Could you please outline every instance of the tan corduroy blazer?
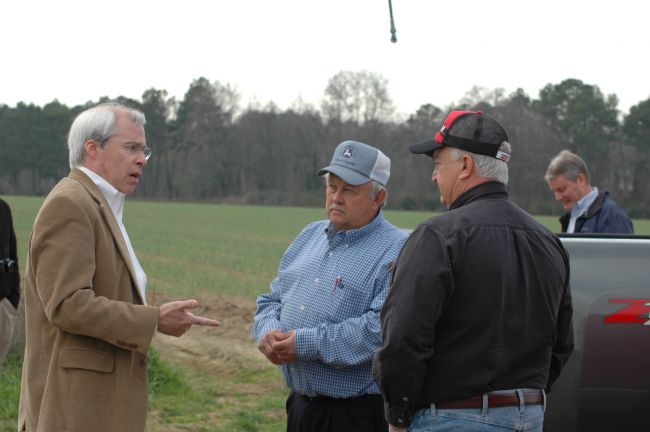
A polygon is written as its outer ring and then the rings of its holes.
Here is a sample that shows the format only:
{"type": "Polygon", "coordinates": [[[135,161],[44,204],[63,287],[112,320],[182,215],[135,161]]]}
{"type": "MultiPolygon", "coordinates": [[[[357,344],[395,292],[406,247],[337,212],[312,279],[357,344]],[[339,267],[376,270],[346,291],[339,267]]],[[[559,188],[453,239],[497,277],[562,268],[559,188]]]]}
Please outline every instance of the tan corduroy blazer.
{"type": "Polygon", "coordinates": [[[135,274],[126,245],[116,220],[103,195],[89,177],[79,170],[73,169],[69,176],[58,183],[47,197],[36,218],[29,242],[25,274],[26,344],[21,388],[18,430],[33,432],[92,432],[144,431],[147,409],[147,351],[156,330],[159,311],[156,307],[144,306],[134,282],[135,274]]]}

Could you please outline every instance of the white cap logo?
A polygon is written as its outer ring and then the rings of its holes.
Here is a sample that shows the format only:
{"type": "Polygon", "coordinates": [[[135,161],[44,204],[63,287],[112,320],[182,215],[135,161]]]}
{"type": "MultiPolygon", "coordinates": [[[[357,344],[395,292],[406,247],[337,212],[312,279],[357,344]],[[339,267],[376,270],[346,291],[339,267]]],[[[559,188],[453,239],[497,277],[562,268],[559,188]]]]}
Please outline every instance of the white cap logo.
{"type": "Polygon", "coordinates": [[[508,162],[510,158],[510,154],[501,151],[497,151],[496,158],[506,162],[508,162]]]}
{"type": "Polygon", "coordinates": [[[348,147],[344,149],[343,154],[344,157],[350,158],[352,157],[353,149],[349,147],[348,147]]]}

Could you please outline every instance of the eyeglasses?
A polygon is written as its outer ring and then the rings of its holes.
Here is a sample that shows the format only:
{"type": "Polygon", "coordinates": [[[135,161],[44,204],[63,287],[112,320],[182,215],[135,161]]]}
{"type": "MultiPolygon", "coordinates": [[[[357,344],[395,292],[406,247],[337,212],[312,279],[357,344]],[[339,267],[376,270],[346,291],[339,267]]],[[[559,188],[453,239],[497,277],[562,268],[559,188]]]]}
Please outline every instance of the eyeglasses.
{"type": "Polygon", "coordinates": [[[144,154],[145,160],[148,160],[152,154],[152,149],[144,145],[136,143],[126,143],[120,145],[131,155],[135,155],[141,152],[144,154]]]}

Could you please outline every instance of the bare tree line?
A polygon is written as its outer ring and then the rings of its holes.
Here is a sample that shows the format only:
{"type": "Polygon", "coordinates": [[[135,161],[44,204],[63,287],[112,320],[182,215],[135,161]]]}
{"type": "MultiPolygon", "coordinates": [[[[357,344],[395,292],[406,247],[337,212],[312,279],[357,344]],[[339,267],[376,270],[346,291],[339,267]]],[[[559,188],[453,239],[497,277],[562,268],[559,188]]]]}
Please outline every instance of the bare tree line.
{"type": "MultiPolygon", "coordinates": [[[[335,146],[343,140],[355,139],[381,148],[393,161],[389,208],[414,209],[439,209],[436,191],[429,180],[433,162],[408,154],[408,144],[431,138],[450,109],[478,109],[500,121],[508,132],[514,149],[510,165],[510,191],[512,199],[528,211],[539,214],[556,214],[560,211],[543,179],[547,164],[561,149],[568,148],[582,155],[589,164],[594,184],[606,190],[636,218],[650,215],[650,187],[643,178],[650,155],[650,98],[631,108],[628,115],[621,117],[615,95],[603,95],[597,86],[570,79],[544,87],[535,99],[518,90],[507,96],[502,89],[488,90],[474,87],[454,105],[442,108],[426,103],[405,119],[397,119],[386,81],[381,75],[368,72],[342,71],[330,79],[319,108],[302,103],[283,111],[273,105],[240,107],[239,95],[231,86],[199,78],[192,82],[182,101],[168,96],[166,90],[148,89],[139,101],[118,97],[121,102],[140,108],[147,116],[147,142],[155,150],[135,196],[146,199],[319,206],[322,201],[322,182],[315,172],[327,163],[335,146]]],[[[65,142],[69,125],[77,113],[98,101],[70,108],[55,101],[41,107],[20,103],[15,107],[0,105],[0,194],[43,195],[68,171],[65,142]]]]}

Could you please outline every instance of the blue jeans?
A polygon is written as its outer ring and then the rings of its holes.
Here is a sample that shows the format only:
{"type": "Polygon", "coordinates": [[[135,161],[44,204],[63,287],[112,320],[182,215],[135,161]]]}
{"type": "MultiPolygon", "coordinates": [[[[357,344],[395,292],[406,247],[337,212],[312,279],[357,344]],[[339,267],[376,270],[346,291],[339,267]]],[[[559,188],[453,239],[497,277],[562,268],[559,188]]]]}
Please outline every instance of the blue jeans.
{"type": "Polygon", "coordinates": [[[433,403],[430,408],[421,409],[417,411],[411,421],[408,432],[417,432],[460,431],[467,432],[514,431],[543,432],[544,410],[544,405],[526,405],[491,408],[490,407],[461,409],[436,409],[433,403]]]}

